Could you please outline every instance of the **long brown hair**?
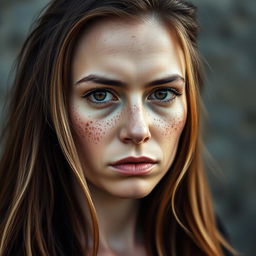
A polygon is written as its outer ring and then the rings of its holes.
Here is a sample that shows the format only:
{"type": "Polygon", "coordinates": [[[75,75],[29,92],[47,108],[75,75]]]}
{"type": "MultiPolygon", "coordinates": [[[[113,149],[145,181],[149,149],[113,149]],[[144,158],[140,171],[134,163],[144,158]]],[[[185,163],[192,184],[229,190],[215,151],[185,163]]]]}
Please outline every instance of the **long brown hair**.
{"type": "Polygon", "coordinates": [[[194,6],[182,0],[56,0],[51,2],[39,19],[24,45],[18,58],[15,81],[12,87],[7,121],[2,136],[2,153],[0,164],[0,256],[13,255],[43,256],[72,255],[84,255],[84,248],[81,242],[81,234],[88,236],[88,223],[84,218],[71,183],[72,177],[83,190],[93,226],[93,256],[97,255],[99,235],[96,213],[76,150],[72,135],[68,110],[69,102],[68,98],[71,82],[71,63],[73,51],[80,34],[90,23],[103,17],[114,17],[138,19],[145,15],[153,15],[163,22],[169,29],[174,28],[185,56],[187,89],[188,115],[185,127],[181,136],[176,157],[169,171],[155,188],[150,195],[142,199],[138,222],[143,231],[145,244],[150,255],[198,255],[222,256],[225,248],[235,254],[235,252],[218,231],[201,158],[202,148],[200,136],[200,90],[202,86],[202,68],[197,49],[197,40],[198,26],[196,20],[194,6]],[[147,218],[140,218],[145,213],[147,218]]]}

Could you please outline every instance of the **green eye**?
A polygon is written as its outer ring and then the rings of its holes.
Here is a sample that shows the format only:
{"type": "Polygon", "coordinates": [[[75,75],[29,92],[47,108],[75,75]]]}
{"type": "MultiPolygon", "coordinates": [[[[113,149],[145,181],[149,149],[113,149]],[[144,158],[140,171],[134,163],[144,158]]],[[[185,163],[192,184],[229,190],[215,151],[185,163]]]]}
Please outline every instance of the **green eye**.
{"type": "Polygon", "coordinates": [[[150,95],[149,99],[152,100],[157,101],[161,103],[167,103],[175,99],[177,95],[178,96],[182,94],[172,88],[159,88],[161,89],[157,89],[150,95]]]}
{"type": "Polygon", "coordinates": [[[155,97],[159,100],[162,100],[166,98],[168,94],[169,93],[165,90],[159,90],[154,93],[155,97]]]}
{"type": "Polygon", "coordinates": [[[90,92],[83,96],[83,98],[87,98],[86,99],[94,104],[105,104],[114,101],[118,100],[116,96],[114,96],[114,94],[108,90],[104,89],[97,89],[90,91],[90,92]]]}
{"type": "Polygon", "coordinates": [[[107,92],[103,91],[99,91],[92,94],[92,95],[94,99],[98,101],[102,101],[106,98],[107,94],[107,92]]]}

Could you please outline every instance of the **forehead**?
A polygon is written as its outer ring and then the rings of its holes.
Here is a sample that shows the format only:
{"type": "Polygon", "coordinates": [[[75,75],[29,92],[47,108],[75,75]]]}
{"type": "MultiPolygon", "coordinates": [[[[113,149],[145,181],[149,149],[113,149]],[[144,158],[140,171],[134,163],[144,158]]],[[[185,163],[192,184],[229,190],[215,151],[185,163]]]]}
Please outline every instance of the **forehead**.
{"type": "Polygon", "coordinates": [[[157,47],[156,51],[159,51],[159,46],[164,49],[167,45],[170,46],[170,36],[173,43],[178,43],[174,31],[170,27],[168,28],[157,18],[153,16],[150,16],[139,19],[133,19],[123,18],[125,19],[117,18],[103,18],[96,21],[91,24],[87,28],[81,36],[77,47],[89,47],[93,45],[105,51],[114,52],[123,47],[127,51],[135,49],[134,45],[139,51],[143,52],[143,49],[154,50],[154,45],[158,46],[157,47]],[[130,44],[130,48],[127,48],[127,44],[130,44]]]}
{"type": "Polygon", "coordinates": [[[133,65],[135,69],[137,69],[159,63],[159,65],[166,66],[176,63],[184,74],[184,64],[183,55],[175,33],[172,29],[166,26],[156,18],[152,16],[138,20],[115,18],[106,18],[97,21],[92,24],[86,29],[84,31],[80,38],[76,47],[74,59],[75,65],[75,69],[79,69],[80,64],[83,62],[83,67],[89,67],[96,63],[99,65],[107,64],[109,67],[113,65],[126,67],[133,65]]]}

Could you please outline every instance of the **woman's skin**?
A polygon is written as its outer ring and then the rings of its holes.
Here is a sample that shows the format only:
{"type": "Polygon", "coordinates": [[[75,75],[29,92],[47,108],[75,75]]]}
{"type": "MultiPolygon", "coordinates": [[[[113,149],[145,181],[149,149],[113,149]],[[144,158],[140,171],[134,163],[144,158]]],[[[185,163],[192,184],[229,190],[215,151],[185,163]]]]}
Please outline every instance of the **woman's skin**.
{"type": "MultiPolygon", "coordinates": [[[[139,199],[148,195],[166,173],[171,165],[175,156],[180,135],[185,125],[187,113],[187,106],[185,88],[185,70],[184,57],[175,36],[174,32],[170,31],[154,17],[146,17],[140,21],[134,21],[115,18],[104,19],[95,23],[81,35],[75,50],[72,66],[72,89],[70,97],[70,113],[76,146],[96,209],[99,221],[100,237],[100,246],[99,255],[146,255],[143,243],[139,238],[136,223],[139,199]],[[129,156],[146,156],[154,159],[158,162],[144,175],[137,174],[128,175],[118,172],[108,164],[129,156]],[[96,89],[93,94],[89,92],[96,89]]],[[[77,189],[78,196],[84,206],[81,191],[77,189]]]]}

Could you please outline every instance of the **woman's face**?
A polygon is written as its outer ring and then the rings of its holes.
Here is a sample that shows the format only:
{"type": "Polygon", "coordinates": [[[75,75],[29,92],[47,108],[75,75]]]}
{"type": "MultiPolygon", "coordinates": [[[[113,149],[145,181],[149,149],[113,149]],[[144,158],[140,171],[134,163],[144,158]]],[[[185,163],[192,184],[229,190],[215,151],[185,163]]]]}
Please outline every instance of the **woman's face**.
{"type": "Polygon", "coordinates": [[[72,89],[70,97],[70,113],[75,142],[85,175],[90,185],[106,193],[123,198],[140,198],[149,194],[167,172],[175,157],[180,136],[186,122],[187,110],[185,91],[185,69],[184,58],[174,33],[168,30],[154,18],[143,21],[130,21],[119,19],[106,19],[94,24],[82,34],[75,50],[72,66],[72,89]],[[120,164],[113,163],[128,157],[136,157],[138,162],[132,159],[120,164]],[[147,157],[152,159],[139,159],[137,157],[147,157]]]}

